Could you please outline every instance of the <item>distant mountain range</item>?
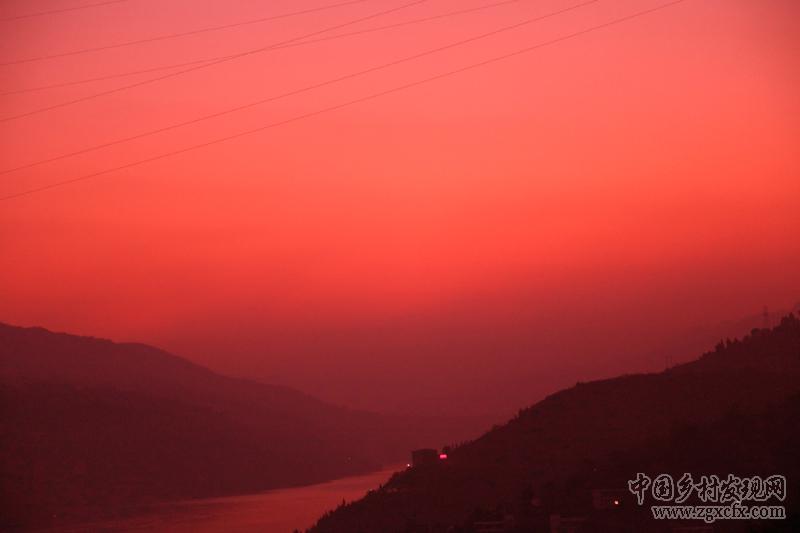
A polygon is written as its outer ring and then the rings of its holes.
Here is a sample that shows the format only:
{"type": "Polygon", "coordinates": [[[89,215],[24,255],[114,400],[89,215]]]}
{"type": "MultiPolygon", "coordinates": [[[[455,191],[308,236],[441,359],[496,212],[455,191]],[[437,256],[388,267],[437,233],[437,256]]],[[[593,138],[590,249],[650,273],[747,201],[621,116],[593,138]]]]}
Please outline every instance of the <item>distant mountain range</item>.
{"type": "MultiPolygon", "coordinates": [[[[460,310],[409,316],[356,329],[321,333],[314,346],[302,351],[299,360],[318,360],[314,367],[279,362],[268,371],[254,370],[254,375],[268,376],[267,381],[296,387],[332,402],[354,408],[411,414],[459,414],[465,412],[493,415],[496,421],[509,419],[519,409],[579,381],[606,379],[625,373],[655,372],[693,359],[720,339],[742,337],[755,328],[774,325],[792,309],[772,310],[767,317],[758,311],[724,322],[706,314],[696,319],[670,320],[642,309],[642,317],[630,323],[624,317],[596,316],[587,309],[542,316],[525,308],[506,309],[515,301],[510,294],[508,303],[494,303],[485,310],[470,307],[477,317],[466,318],[460,310]],[[335,371],[337,380],[327,379],[335,371]],[[374,354],[381,354],[378,365],[374,354]]],[[[254,341],[253,347],[266,345],[277,361],[304,343],[287,340],[283,345],[254,341]]],[[[239,360],[247,359],[243,352],[238,353],[239,360]]]]}
{"type": "Polygon", "coordinates": [[[234,494],[311,483],[366,471],[404,460],[411,448],[467,437],[470,429],[485,424],[484,420],[387,416],[333,406],[288,388],[226,377],[158,349],[143,344],[122,344],[104,340],[0,324],[0,529],[76,521],[106,513],[124,513],[143,503],[185,498],[234,494]]]}
{"type": "MultiPolygon", "coordinates": [[[[680,474],[684,473],[747,476],[781,474],[789,479],[787,506],[791,516],[789,521],[759,522],[730,521],[715,524],[713,531],[797,531],[800,500],[797,496],[800,465],[800,320],[789,314],[773,329],[756,329],[740,340],[725,340],[699,359],[656,374],[631,375],[581,384],[552,395],[474,441],[447,451],[447,459],[403,471],[362,500],[343,506],[319,520],[312,533],[475,532],[486,522],[495,522],[492,531],[550,531],[550,516],[575,518],[569,531],[671,531],[679,524],[655,520],[633,502],[625,483],[639,472],[680,474]],[[619,509],[598,511],[591,498],[603,492],[617,494],[619,509]]],[[[697,520],[683,525],[706,526],[697,520]]]]}

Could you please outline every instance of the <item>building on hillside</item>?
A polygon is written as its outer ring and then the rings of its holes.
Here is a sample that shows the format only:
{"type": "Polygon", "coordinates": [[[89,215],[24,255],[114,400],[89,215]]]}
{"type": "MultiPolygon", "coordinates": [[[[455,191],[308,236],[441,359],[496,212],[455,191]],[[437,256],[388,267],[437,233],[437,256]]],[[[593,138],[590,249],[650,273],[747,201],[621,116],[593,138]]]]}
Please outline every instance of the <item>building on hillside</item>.
{"type": "Polygon", "coordinates": [[[557,514],[550,514],[550,533],[578,533],[582,532],[586,522],[586,517],[568,517],[557,514]]]}
{"type": "Polygon", "coordinates": [[[591,491],[592,499],[592,506],[594,510],[613,510],[622,507],[630,496],[629,492],[623,489],[594,489],[591,491]]]}
{"type": "Polygon", "coordinates": [[[420,449],[412,451],[411,456],[412,461],[411,464],[414,467],[435,464],[439,461],[439,452],[435,449],[429,449],[420,449]]]}
{"type": "Polygon", "coordinates": [[[473,527],[476,533],[504,533],[507,531],[505,525],[503,521],[477,521],[473,523],[473,527]]]}
{"type": "Polygon", "coordinates": [[[476,533],[504,533],[516,530],[515,529],[516,523],[513,515],[505,515],[502,520],[489,520],[475,521],[473,524],[473,528],[476,533]]]}

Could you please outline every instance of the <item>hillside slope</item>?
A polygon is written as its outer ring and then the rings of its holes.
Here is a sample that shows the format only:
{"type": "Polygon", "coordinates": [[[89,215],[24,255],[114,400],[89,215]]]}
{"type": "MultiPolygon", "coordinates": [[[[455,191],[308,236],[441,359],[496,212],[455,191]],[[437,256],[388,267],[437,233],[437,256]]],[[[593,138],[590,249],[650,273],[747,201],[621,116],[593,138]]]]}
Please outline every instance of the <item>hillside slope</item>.
{"type": "Polygon", "coordinates": [[[155,348],[139,344],[120,344],[105,340],[54,333],[38,328],[21,328],[0,324],[0,493],[2,526],[27,525],[92,518],[99,512],[124,512],[126,507],[168,499],[233,494],[316,482],[361,472],[404,460],[410,448],[440,443],[467,430],[475,421],[389,416],[351,410],[330,405],[291,389],[222,376],[155,348]]]}
{"type": "MultiPolygon", "coordinates": [[[[514,515],[522,532],[544,527],[550,513],[586,513],[590,488],[625,488],[625,480],[647,466],[669,471],[691,465],[700,468],[703,457],[709,460],[702,474],[718,469],[740,475],[784,473],[789,477],[800,474],[794,449],[786,442],[799,442],[797,428],[800,382],[800,320],[790,315],[772,330],[756,330],[740,341],[727,341],[698,360],[658,374],[625,376],[576,386],[553,395],[530,408],[521,411],[515,419],[450,452],[447,459],[429,467],[415,467],[396,475],[388,484],[362,500],[343,507],[320,520],[313,533],[367,532],[446,531],[451,527],[469,528],[475,517],[487,512],[514,515]],[[688,444],[680,439],[688,434],[693,438],[688,444]],[[720,450],[720,441],[730,444],[720,450]],[[731,442],[717,436],[727,434],[731,442]],[[535,509],[530,503],[539,500],[535,509]]],[[[628,531],[622,526],[608,531],[628,531]]]]}

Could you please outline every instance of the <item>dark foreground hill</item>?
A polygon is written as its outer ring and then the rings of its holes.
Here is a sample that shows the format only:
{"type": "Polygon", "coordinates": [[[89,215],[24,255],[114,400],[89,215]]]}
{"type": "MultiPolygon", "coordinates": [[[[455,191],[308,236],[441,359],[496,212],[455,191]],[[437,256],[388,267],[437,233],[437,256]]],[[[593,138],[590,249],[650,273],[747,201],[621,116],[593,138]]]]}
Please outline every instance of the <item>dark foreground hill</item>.
{"type": "MultiPolygon", "coordinates": [[[[800,320],[790,315],[772,330],[754,330],[742,340],[724,342],[698,360],[658,374],[628,376],[582,384],[549,397],[476,440],[449,451],[448,459],[406,470],[360,501],[343,506],[319,520],[312,533],[365,533],[479,531],[480,522],[504,521],[496,531],[550,531],[550,516],[574,517],[574,531],[672,531],[677,522],[655,522],[648,513],[650,508],[637,506],[625,488],[637,472],[681,474],[688,471],[698,478],[704,474],[748,476],[782,474],[788,477],[788,498],[785,503],[791,514],[798,511],[797,483],[800,479],[800,320]],[[611,510],[599,510],[593,498],[612,493],[618,504],[611,510]]],[[[727,522],[716,522],[713,531],[758,531],[782,526],[792,530],[789,522],[727,522]]]]}
{"type": "Polygon", "coordinates": [[[147,502],[242,493],[315,482],[366,471],[403,460],[412,447],[437,444],[464,433],[476,421],[387,416],[335,407],[291,389],[226,377],[149,346],[52,333],[39,328],[21,328],[0,324],[0,528],[58,523],[98,517],[98,513],[120,513],[147,502]]]}

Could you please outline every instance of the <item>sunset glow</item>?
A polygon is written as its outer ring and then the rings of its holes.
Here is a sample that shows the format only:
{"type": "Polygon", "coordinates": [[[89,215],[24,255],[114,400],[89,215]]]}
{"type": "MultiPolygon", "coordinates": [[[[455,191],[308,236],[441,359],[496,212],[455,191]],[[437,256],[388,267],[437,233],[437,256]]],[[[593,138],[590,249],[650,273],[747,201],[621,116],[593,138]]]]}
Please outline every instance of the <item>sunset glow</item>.
{"type": "Polygon", "coordinates": [[[447,533],[789,531],[799,523],[800,361],[800,1],[782,0],[4,0],[0,10],[0,531],[151,531],[157,533],[447,533]]]}
{"type": "MultiPolygon", "coordinates": [[[[635,345],[674,330],[792,305],[799,291],[800,240],[794,239],[799,221],[797,6],[793,1],[685,1],[667,9],[466,72],[247,136],[5,202],[0,205],[0,318],[11,323],[152,342],[224,372],[284,382],[341,402],[356,403],[351,386],[364,380],[395,387],[421,364],[449,371],[453,388],[467,392],[488,361],[541,374],[545,383],[560,383],[559,374],[599,375],[621,368],[617,339],[646,318],[649,330],[632,334],[635,345]],[[525,362],[505,348],[506,339],[528,337],[525,362]],[[569,323],[588,318],[583,341],[571,335],[569,323]],[[331,371],[351,385],[325,385],[331,371]]],[[[130,89],[0,123],[4,170],[158,129],[357,72],[578,5],[548,0],[512,2],[475,12],[254,54],[130,89]]],[[[0,196],[12,195],[309,113],[564,36],[655,6],[660,2],[597,1],[519,28],[279,100],[77,156],[2,175],[0,196]]],[[[3,93],[223,56],[319,33],[315,38],[370,29],[484,5],[479,1],[429,0],[343,27],[350,22],[411,3],[375,0],[206,33],[0,67],[3,93]]],[[[322,2],[150,2],[143,0],[4,23],[2,60],[10,62],[244,21],[321,6],[322,2]]],[[[181,70],[175,69],[2,96],[0,119],[52,106],[181,70]]],[[[1,8],[5,17],[35,10],[28,1],[8,1],[1,8]]],[[[639,369],[664,364],[639,360],[639,369]]]]}

